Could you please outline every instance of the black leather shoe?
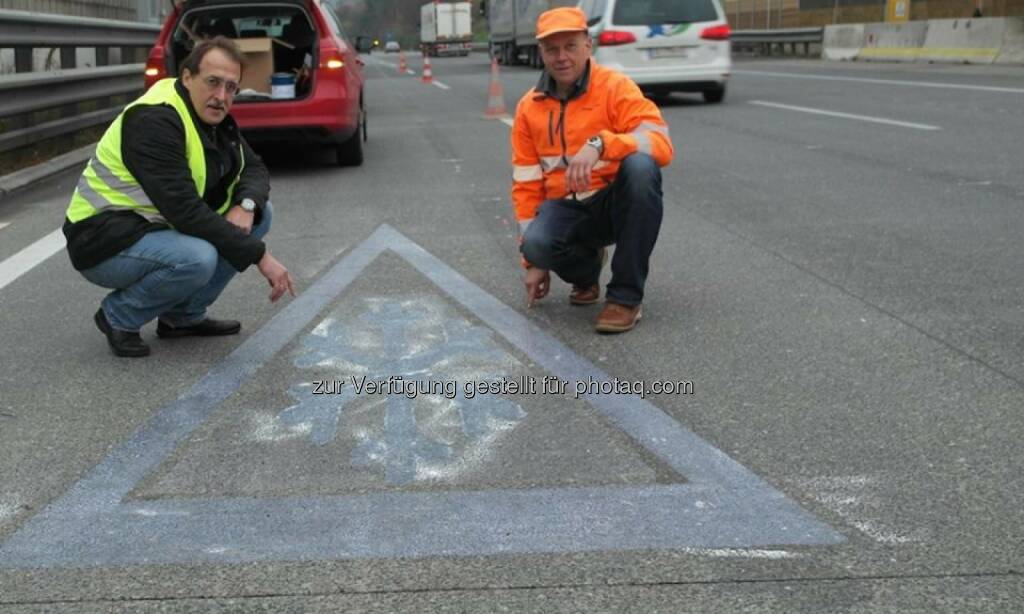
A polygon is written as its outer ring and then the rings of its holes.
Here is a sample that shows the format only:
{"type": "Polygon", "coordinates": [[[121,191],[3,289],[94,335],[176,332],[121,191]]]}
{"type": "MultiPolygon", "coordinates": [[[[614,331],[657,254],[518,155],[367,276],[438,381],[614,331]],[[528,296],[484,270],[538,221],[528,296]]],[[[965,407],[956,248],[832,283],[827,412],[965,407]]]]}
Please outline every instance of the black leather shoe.
{"type": "Polygon", "coordinates": [[[109,323],[101,307],[94,316],[94,321],[101,332],[105,335],[114,354],[121,357],[143,357],[150,355],[150,347],[143,342],[139,333],[113,329],[109,323]]]}
{"type": "Polygon", "coordinates": [[[219,320],[207,318],[194,325],[185,327],[174,327],[158,320],[157,335],[161,338],[177,338],[189,336],[216,336],[233,335],[239,333],[241,325],[240,321],[230,320],[219,320]]]}

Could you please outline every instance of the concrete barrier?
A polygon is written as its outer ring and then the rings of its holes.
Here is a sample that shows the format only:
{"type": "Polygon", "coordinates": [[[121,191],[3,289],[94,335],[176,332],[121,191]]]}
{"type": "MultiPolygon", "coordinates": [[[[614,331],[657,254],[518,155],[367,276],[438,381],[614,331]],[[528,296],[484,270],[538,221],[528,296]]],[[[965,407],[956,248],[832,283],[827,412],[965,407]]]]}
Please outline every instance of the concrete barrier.
{"type": "Polygon", "coordinates": [[[864,43],[857,59],[891,61],[914,61],[921,49],[925,44],[931,22],[924,21],[900,23],[881,23],[865,24],[864,29],[864,43]]]}
{"type": "Polygon", "coordinates": [[[1006,18],[1006,26],[1000,51],[994,62],[996,64],[1015,64],[1024,65],[1024,17],[1006,18]]]}
{"type": "Polygon", "coordinates": [[[932,20],[898,24],[880,23],[825,26],[822,54],[824,60],[873,60],[911,62],[934,62],[1024,65],[1024,17],[986,18],[932,20]]]}
{"type": "Polygon", "coordinates": [[[1006,18],[977,18],[975,19],[957,19],[929,20],[926,38],[922,49],[916,57],[919,61],[938,62],[991,64],[999,54],[1006,28],[1006,18]]]}
{"type": "Polygon", "coordinates": [[[856,59],[863,45],[865,24],[846,24],[844,25],[831,25],[825,26],[823,35],[822,58],[828,60],[836,60],[843,61],[856,59]]]}

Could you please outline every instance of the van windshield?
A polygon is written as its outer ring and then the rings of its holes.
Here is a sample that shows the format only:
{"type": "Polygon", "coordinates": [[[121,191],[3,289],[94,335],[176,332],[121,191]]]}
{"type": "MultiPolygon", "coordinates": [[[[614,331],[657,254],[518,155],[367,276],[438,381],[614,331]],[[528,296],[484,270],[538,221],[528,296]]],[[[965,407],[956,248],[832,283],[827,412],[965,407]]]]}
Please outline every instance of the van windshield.
{"type": "Polygon", "coordinates": [[[674,24],[713,21],[720,20],[712,0],[618,0],[615,4],[612,20],[613,25],[626,26],[638,26],[674,24]]]}

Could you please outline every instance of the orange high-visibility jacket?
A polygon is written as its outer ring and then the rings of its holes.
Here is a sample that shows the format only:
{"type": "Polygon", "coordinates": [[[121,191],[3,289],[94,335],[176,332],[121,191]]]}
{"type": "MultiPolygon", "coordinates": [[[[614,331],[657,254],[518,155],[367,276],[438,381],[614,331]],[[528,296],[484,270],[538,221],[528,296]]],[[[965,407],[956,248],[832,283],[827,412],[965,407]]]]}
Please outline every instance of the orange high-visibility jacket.
{"type": "Polygon", "coordinates": [[[521,234],[535,216],[541,203],[546,200],[570,197],[565,186],[565,171],[570,161],[591,137],[599,135],[603,141],[603,153],[593,169],[589,190],[574,195],[581,200],[613,182],[622,159],[635,152],[648,153],[662,168],[670,163],[674,153],[667,126],[655,104],[643,96],[637,85],[626,76],[598,65],[591,59],[576,91],[566,102],[544,92],[544,84],[553,89],[546,74],[542,75],[541,82],[525,94],[518,103],[511,137],[513,161],[512,199],[521,234]]]}

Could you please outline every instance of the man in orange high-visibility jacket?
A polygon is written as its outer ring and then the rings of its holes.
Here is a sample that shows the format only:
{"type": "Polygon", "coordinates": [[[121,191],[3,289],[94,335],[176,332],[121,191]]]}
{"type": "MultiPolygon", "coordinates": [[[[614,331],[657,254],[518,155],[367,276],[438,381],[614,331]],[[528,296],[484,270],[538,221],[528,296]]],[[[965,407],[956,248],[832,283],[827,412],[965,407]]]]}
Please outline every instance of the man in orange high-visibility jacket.
{"type": "Polygon", "coordinates": [[[579,8],[557,8],[540,14],[537,25],[537,36],[545,67],[539,82],[518,103],[512,134],[513,170],[512,197],[520,230],[520,248],[527,271],[524,280],[529,306],[549,293],[551,271],[573,286],[568,299],[575,305],[592,305],[600,300],[599,280],[607,245],[616,244],[604,307],[595,320],[596,331],[611,333],[631,330],[639,320],[650,256],[658,236],[662,217],[661,167],[670,164],[674,152],[668,129],[658,109],[628,77],[596,64],[590,57],[592,49],[584,14],[579,8]]]}

